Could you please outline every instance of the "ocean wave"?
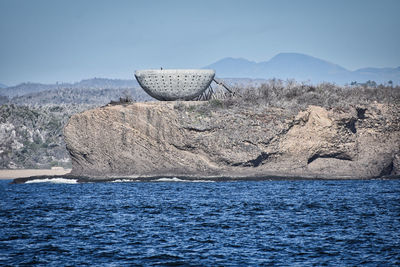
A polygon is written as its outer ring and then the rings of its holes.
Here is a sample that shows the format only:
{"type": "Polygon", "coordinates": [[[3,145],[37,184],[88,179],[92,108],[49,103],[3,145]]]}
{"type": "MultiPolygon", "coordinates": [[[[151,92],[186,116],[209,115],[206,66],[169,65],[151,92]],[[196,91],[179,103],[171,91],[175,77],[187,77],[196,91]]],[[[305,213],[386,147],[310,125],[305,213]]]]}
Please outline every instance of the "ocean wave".
{"type": "Polygon", "coordinates": [[[76,179],[72,179],[58,178],[46,178],[44,179],[38,179],[26,181],[25,183],[48,183],[65,184],[76,184],[78,183],[76,179]]]}

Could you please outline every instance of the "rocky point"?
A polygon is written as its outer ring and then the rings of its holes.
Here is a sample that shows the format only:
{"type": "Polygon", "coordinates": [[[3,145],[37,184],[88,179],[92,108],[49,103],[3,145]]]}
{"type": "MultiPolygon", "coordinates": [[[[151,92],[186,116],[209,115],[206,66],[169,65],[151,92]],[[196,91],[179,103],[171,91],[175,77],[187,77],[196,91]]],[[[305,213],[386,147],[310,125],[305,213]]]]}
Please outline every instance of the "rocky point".
{"type": "Polygon", "coordinates": [[[295,115],[286,109],[267,107],[242,107],[228,108],[218,107],[210,108],[203,102],[152,102],[107,106],[86,111],[72,116],[64,129],[64,136],[72,161],[72,175],[103,177],[129,176],[134,177],[165,176],[210,177],[276,177],[333,178],[337,179],[354,178],[362,179],[400,174],[400,128],[399,107],[395,105],[374,104],[343,109],[338,108],[329,110],[316,106],[311,106],[295,115]]]}

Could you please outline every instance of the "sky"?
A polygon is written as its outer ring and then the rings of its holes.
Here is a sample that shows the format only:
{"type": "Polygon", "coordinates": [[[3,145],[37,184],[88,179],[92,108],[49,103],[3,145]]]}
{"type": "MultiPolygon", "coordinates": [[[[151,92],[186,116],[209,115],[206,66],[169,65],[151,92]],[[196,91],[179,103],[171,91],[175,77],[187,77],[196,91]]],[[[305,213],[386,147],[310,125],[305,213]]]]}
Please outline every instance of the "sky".
{"type": "Polygon", "coordinates": [[[9,86],[24,82],[73,82],[95,77],[133,79],[135,69],[156,68],[200,68],[226,57],[243,58],[256,62],[267,61],[277,54],[283,52],[302,53],[323,59],[351,70],[366,67],[400,67],[400,0],[334,0],[275,0],[159,0],[130,1],[116,0],[112,1],[92,0],[0,0],[0,82],[9,86]]]}

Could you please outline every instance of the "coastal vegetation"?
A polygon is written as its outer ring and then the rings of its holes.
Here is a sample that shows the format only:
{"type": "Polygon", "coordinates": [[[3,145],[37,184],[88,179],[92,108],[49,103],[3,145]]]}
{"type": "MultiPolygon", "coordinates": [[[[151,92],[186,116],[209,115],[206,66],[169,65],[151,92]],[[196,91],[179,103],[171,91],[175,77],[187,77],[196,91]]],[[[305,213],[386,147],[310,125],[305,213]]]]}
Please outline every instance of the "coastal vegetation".
{"type": "Polygon", "coordinates": [[[89,108],[93,106],[87,105],[69,105],[63,104],[59,105],[29,106],[21,106],[13,104],[8,104],[0,106],[0,169],[19,168],[48,168],[57,166],[64,167],[70,167],[70,161],[68,153],[65,148],[65,145],[62,134],[63,128],[71,115],[89,108]]]}
{"type": "Polygon", "coordinates": [[[369,83],[344,86],[340,86],[330,83],[323,83],[315,85],[297,82],[294,80],[289,80],[285,81],[276,79],[272,79],[256,87],[232,87],[233,94],[219,89],[214,96],[208,103],[208,107],[215,108],[232,108],[236,106],[242,106],[251,105],[275,107],[281,108],[290,109],[297,113],[298,111],[303,110],[310,105],[320,106],[328,109],[335,108],[346,108],[354,106],[365,105],[373,103],[400,104],[400,86],[384,85],[378,85],[369,83]]]}

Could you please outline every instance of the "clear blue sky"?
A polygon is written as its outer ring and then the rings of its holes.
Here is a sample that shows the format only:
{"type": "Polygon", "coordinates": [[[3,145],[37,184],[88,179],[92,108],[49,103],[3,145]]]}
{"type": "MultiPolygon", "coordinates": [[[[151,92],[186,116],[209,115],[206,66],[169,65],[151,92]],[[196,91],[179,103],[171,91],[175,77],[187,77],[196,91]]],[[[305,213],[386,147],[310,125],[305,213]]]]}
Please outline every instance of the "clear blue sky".
{"type": "Polygon", "coordinates": [[[76,81],[91,77],[132,78],[134,70],[144,68],[197,68],[205,66],[225,57],[240,57],[259,62],[268,60],[279,52],[294,52],[308,54],[340,65],[351,70],[363,67],[400,67],[400,0],[378,0],[290,1],[246,0],[176,1],[172,0],[156,1],[44,0],[0,0],[0,83],[11,85],[27,81],[35,82],[76,81]]]}

